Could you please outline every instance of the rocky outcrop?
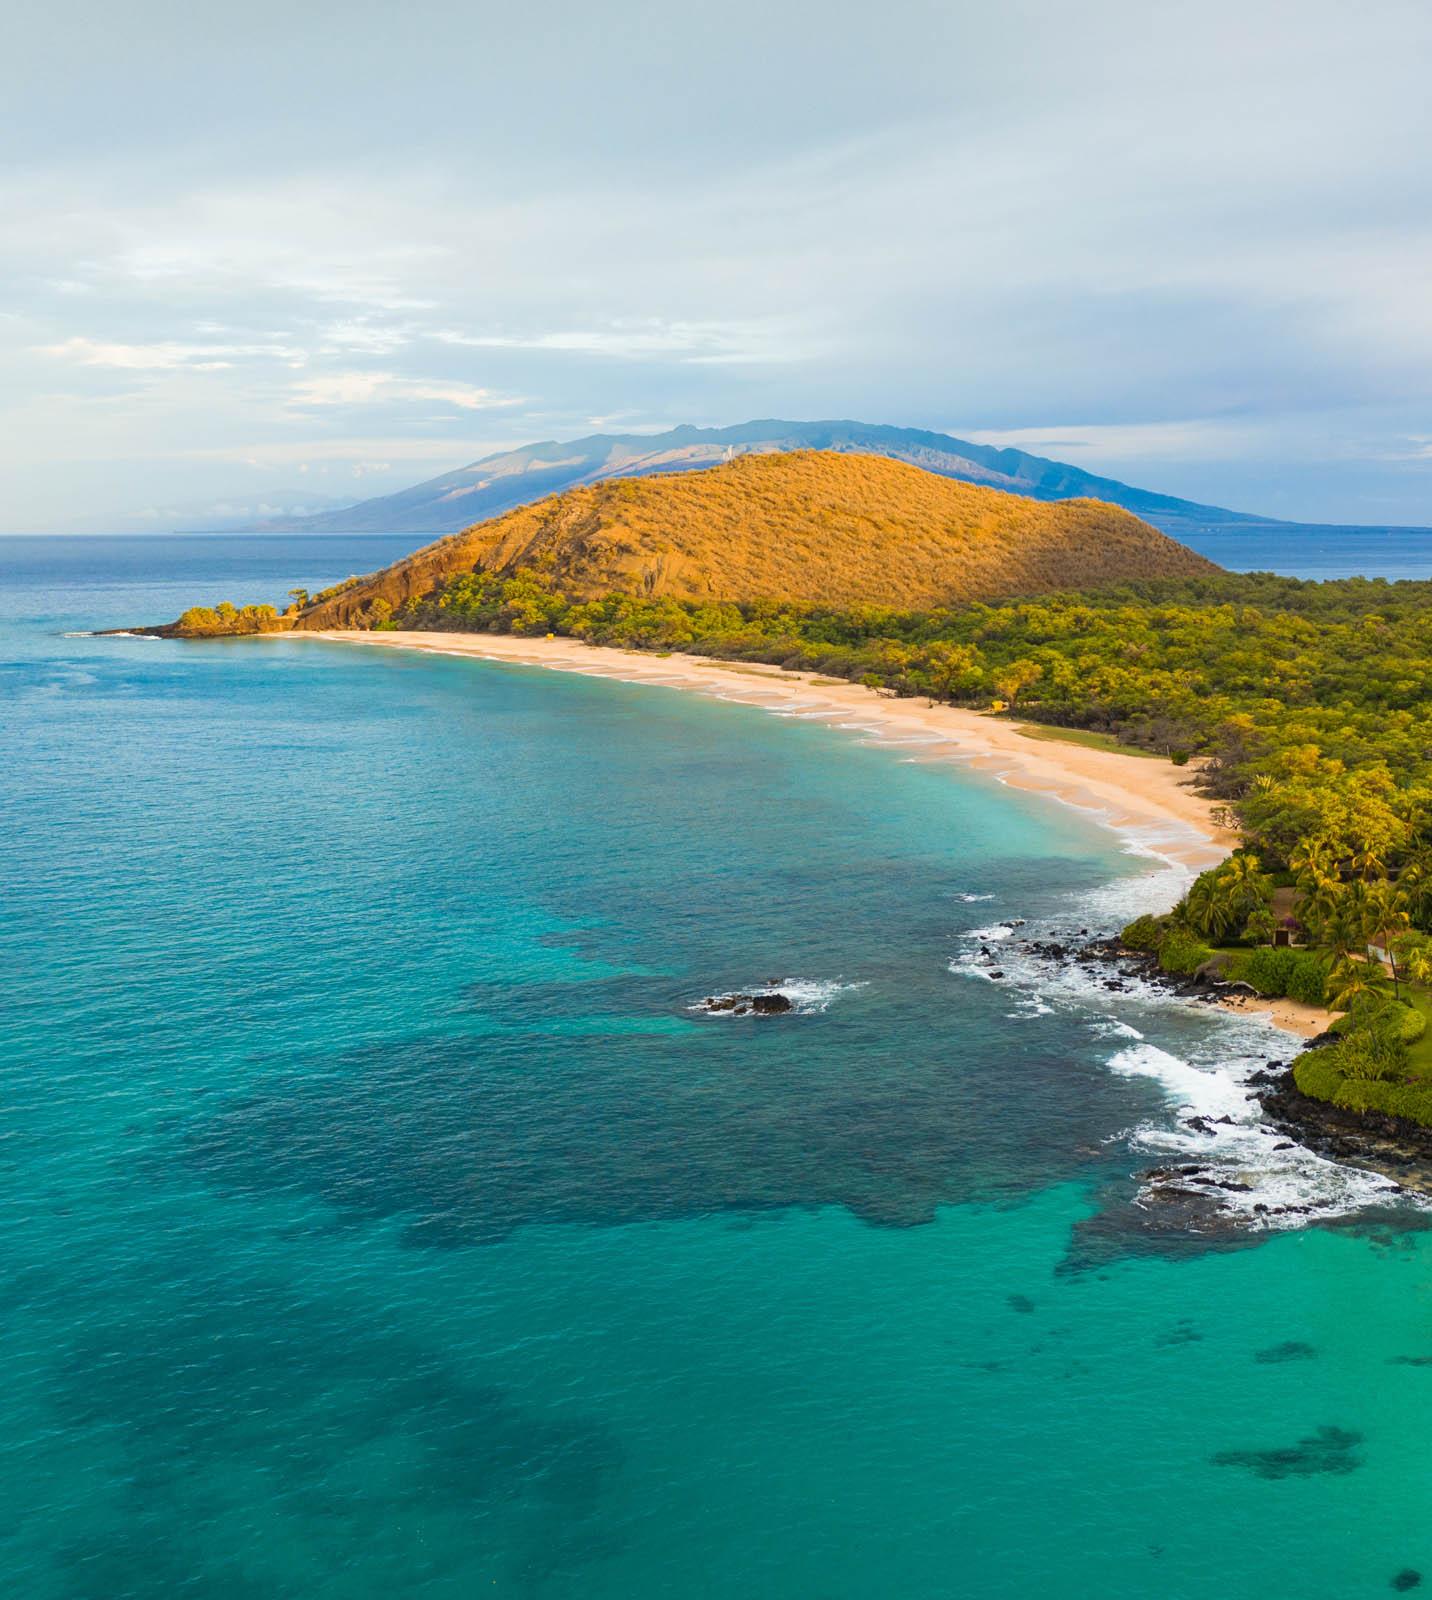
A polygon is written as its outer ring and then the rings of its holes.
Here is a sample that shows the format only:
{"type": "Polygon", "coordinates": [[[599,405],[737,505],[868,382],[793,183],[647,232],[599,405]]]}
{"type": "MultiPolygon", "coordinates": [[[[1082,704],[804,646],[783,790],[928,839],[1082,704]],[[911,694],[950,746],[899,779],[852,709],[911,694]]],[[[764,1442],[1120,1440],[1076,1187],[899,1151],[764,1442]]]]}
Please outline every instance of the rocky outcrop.
{"type": "Polygon", "coordinates": [[[788,996],[777,991],[748,994],[730,994],[706,997],[699,1004],[698,1009],[712,1014],[749,1015],[775,1015],[793,1011],[793,1002],[788,996]]]}
{"type": "Polygon", "coordinates": [[[1292,1069],[1276,1064],[1253,1080],[1263,1112],[1270,1124],[1322,1156],[1387,1176],[1402,1186],[1432,1195],[1432,1130],[1405,1119],[1382,1113],[1352,1111],[1305,1095],[1297,1087],[1292,1069]]]}

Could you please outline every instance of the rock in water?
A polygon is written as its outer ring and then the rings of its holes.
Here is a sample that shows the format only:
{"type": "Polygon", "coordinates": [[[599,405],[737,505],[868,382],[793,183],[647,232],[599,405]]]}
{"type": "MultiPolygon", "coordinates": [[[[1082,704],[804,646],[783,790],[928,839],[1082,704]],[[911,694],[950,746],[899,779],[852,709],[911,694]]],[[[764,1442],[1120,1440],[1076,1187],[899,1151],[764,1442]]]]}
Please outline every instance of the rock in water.
{"type": "Polygon", "coordinates": [[[727,1013],[738,1016],[782,1014],[793,1010],[793,1003],[788,996],[779,992],[753,994],[733,994],[705,997],[700,1003],[700,1009],[712,1013],[727,1013]]]}
{"type": "Polygon", "coordinates": [[[785,994],[777,993],[756,995],[752,997],[751,1006],[752,1011],[758,1014],[775,1014],[789,1012],[792,1008],[792,1002],[785,994]]]}

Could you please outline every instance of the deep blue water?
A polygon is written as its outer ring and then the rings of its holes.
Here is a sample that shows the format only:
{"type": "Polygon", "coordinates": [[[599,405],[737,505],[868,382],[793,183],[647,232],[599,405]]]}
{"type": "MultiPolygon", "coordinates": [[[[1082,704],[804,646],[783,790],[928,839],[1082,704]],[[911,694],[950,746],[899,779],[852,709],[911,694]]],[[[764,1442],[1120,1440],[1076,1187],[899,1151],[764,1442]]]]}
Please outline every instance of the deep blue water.
{"type": "Polygon", "coordinates": [[[1324,579],[1358,576],[1392,579],[1432,579],[1432,532],[1426,529],[1297,525],[1281,528],[1251,523],[1176,534],[1208,558],[1234,571],[1270,571],[1303,578],[1324,579]]]}
{"type": "Polygon", "coordinates": [[[1432,1255],[1412,1213],[1368,1209],[1373,1186],[1273,1148],[1244,1107],[1236,1076],[1278,1044],[1263,1027],[1051,980],[1012,954],[998,984],[968,962],[1007,917],[1069,928],[1109,922],[1168,890],[1159,866],[1076,812],[839,731],[672,691],[464,661],[284,640],[183,643],[65,633],[170,616],[194,598],[274,599],[389,560],[395,541],[0,541],[1,1062],[3,1066],[0,1562],[9,1593],[44,1600],[569,1596],[1243,1597],[1379,1595],[1401,1568],[1432,1569],[1422,1507],[1432,1374],[1432,1255]],[[1138,1170],[1191,1155],[1250,1185],[1236,1223],[1202,1235],[1136,1205],[1138,1170]],[[775,978],[799,980],[800,1014],[755,1021],[689,1011],[701,995],[775,978]],[[1251,1234],[1252,1200],[1320,1199],[1334,1226],[1251,1234]],[[1180,1127],[1181,1106],[1237,1113],[1215,1141],[1180,1127]]]}

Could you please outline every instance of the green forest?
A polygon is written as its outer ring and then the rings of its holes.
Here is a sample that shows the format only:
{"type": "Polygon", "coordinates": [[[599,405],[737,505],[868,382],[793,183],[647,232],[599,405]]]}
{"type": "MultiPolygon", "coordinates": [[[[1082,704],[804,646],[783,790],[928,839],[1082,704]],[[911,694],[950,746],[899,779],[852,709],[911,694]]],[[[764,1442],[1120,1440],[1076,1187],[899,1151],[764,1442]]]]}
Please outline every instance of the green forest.
{"type": "Polygon", "coordinates": [[[506,576],[480,571],[463,574],[372,626],[563,635],[621,647],[765,662],[858,681],[878,691],[1017,715],[1027,722],[1095,731],[1192,767],[1193,782],[1221,804],[1245,847],[1199,882],[1167,917],[1135,923],[1127,935],[1171,971],[1192,973],[1216,958],[1220,974],[1267,995],[1289,995],[1342,1011],[1339,1041],[1303,1055],[1296,1076],[1304,1091],[1359,1111],[1383,1110],[1432,1125],[1432,1039],[1425,1036],[1432,955],[1432,583],[1351,579],[1320,583],[1261,574],[1151,580],[1109,589],[915,612],[873,608],[683,602],[622,595],[572,602],[536,568],[506,576]]]}

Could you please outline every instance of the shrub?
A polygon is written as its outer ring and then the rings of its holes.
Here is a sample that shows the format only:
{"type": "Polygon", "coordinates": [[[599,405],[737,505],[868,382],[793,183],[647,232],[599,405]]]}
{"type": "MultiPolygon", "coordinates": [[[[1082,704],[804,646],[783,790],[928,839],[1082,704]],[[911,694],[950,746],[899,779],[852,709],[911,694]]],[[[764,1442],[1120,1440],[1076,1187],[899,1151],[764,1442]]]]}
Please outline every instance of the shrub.
{"type": "Polygon", "coordinates": [[[1421,1124],[1432,1126],[1432,1086],[1416,1083],[1392,1083],[1375,1085],[1381,1101],[1379,1108],[1393,1115],[1400,1116],[1421,1124]]]}
{"type": "Polygon", "coordinates": [[[1130,949],[1151,953],[1157,949],[1164,932],[1164,920],[1145,913],[1123,928],[1121,935],[1121,942],[1130,949]]]}
{"type": "Polygon", "coordinates": [[[1288,948],[1261,947],[1236,955],[1230,965],[1228,976],[1232,981],[1246,983],[1262,997],[1275,998],[1287,996],[1299,954],[1288,948]]]}
{"type": "Polygon", "coordinates": [[[1159,945],[1158,956],[1160,968],[1171,974],[1181,976],[1192,976],[1200,966],[1213,957],[1213,949],[1185,930],[1174,930],[1166,935],[1159,945]]]}
{"type": "Polygon", "coordinates": [[[1286,992],[1289,998],[1311,1005],[1322,1006],[1326,1004],[1327,996],[1328,964],[1324,958],[1311,951],[1300,950],[1292,952],[1295,958],[1288,980],[1286,992]]]}
{"type": "Polygon", "coordinates": [[[1425,1015],[1414,1007],[1403,1004],[1395,1008],[1400,1014],[1397,1019],[1399,1041],[1405,1046],[1409,1046],[1420,1040],[1425,1033],[1427,1024],[1425,1015]]]}
{"type": "Polygon", "coordinates": [[[1379,1081],[1349,1081],[1342,1083],[1332,1099],[1334,1103],[1345,1109],[1364,1114],[1372,1112],[1398,1116],[1425,1126],[1432,1125],[1432,1086],[1414,1083],[1379,1081]]]}
{"type": "Polygon", "coordinates": [[[1407,1066],[1406,1048],[1400,1035],[1400,1020],[1390,1013],[1396,1008],[1386,1007],[1380,1010],[1364,1012],[1354,1019],[1354,1025],[1337,1044],[1327,1047],[1326,1053],[1332,1057],[1335,1068],[1346,1079],[1365,1081],[1386,1079],[1402,1075],[1407,1066]]]}
{"type": "Polygon", "coordinates": [[[1303,1053],[1294,1064],[1294,1079],[1299,1091],[1312,1098],[1332,1103],[1344,1080],[1338,1068],[1335,1047],[1325,1047],[1303,1053]]]}

